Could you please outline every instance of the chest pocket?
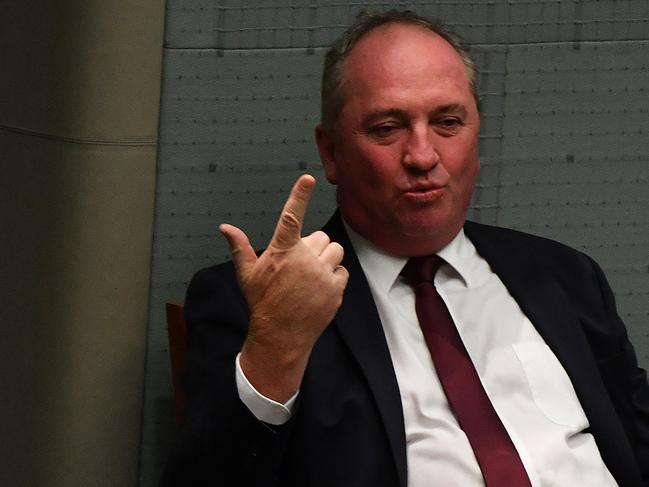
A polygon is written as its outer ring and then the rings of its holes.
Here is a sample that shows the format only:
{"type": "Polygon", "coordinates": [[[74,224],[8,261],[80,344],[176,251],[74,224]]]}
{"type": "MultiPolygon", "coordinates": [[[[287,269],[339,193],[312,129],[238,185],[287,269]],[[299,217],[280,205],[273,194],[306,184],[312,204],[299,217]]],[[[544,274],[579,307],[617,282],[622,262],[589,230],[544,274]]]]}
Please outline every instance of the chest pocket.
{"type": "Polygon", "coordinates": [[[589,424],[567,374],[558,360],[546,344],[534,342],[512,344],[517,357],[521,364],[530,387],[534,402],[542,413],[551,421],[560,425],[572,427],[578,430],[586,429],[589,424]]]}

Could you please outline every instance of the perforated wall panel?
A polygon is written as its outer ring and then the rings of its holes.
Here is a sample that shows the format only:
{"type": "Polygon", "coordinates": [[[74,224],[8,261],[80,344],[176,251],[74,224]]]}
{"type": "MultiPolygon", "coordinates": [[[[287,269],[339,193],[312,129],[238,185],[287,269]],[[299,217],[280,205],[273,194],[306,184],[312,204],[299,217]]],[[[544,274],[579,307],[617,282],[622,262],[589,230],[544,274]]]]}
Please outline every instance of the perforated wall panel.
{"type": "Polygon", "coordinates": [[[334,207],[333,192],[324,179],[313,141],[313,128],[319,118],[319,79],[325,47],[346,27],[361,7],[408,8],[444,20],[467,40],[478,65],[482,115],[480,146],[482,169],[470,214],[474,220],[515,228],[563,241],[588,253],[601,263],[614,289],[619,306],[644,366],[649,366],[649,185],[649,2],[644,0],[444,1],[431,2],[247,1],[168,0],[159,156],[141,475],[141,486],[155,486],[174,426],[163,303],[170,300],[182,301],[188,280],[197,269],[227,259],[227,247],[217,231],[218,223],[229,222],[245,228],[256,247],[263,247],[270,237],[279,210],[295,178],[306,170],[320,181],[307,218],[307,232],[322,225],[334,207]]]}

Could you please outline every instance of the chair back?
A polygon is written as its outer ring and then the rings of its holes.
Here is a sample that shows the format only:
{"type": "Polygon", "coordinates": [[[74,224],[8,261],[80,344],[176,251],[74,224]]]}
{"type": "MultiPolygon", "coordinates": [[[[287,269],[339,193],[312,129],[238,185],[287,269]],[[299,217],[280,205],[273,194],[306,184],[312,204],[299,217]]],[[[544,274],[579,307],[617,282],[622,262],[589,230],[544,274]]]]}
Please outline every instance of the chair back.
{"type": "Polygon", "coordinates": [[[172,378],[174,397],[176,420],[178,424],[182,423],[184,417],[185,407],[185,394],[182,380],[186,365],[187,339],[186,325],[184,317],[184,305],[182,304],[168,302],[166,305],[166,314],[172,378]]]}

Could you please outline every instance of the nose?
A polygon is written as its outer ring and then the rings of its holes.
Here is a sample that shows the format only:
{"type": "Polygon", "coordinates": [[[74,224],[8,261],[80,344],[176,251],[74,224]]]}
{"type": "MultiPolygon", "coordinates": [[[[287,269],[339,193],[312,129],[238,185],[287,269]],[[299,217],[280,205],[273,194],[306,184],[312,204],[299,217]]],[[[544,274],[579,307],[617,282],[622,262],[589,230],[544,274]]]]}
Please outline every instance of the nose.
{"type": "Polygon", "coordinates": [[[427,124],[424,126],[417,126],[412,128],[408,138],[405,143],[403,157],[403,165],[410,169],[418,171],[430,171],[440,160],[435,141],[435,135],[432,129],[427,124]]]}

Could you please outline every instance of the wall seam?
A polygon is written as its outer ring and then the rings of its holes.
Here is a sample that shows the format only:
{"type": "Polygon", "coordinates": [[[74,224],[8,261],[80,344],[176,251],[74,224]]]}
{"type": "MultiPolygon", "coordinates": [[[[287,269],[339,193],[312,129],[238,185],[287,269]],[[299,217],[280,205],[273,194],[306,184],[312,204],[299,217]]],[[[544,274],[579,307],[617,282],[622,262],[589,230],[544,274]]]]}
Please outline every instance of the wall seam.
{"type": "Polygon", "coordinates": [[[32,130],[10,125],[0,124],[0,131],[15,133],[22,135],[34,137],[72,144],[89,145],[117,146],[130,147],[157,147],[157,138],[139,137],[135,137],[128,139],[104,139],[82,138],[72,137],[32,130]]]}

